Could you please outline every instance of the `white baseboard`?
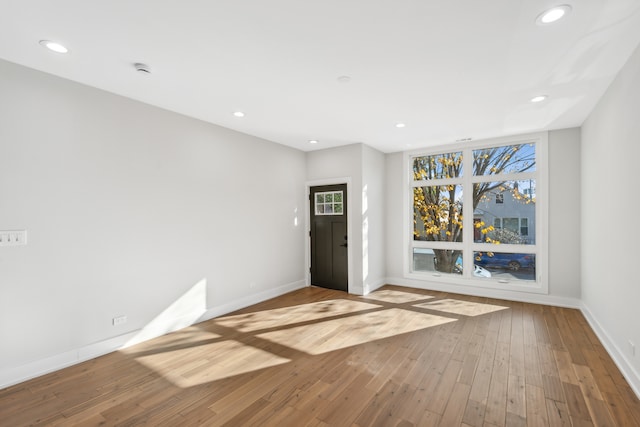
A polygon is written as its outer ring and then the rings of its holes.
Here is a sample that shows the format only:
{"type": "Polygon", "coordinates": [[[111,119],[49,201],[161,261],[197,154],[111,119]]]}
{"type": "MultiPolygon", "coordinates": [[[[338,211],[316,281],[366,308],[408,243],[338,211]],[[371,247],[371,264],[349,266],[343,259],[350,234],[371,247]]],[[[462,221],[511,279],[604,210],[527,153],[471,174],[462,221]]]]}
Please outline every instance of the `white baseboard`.
{"type": "Polygon", "coordinates": [[[295,290],[307,287],[305,280],[299,280],[301,281],[294,282],[275,288],[264,291],[235,300],[225,304],[208,309],[199,319],[198,322],[205,321],[261,302],[271,299],[295,290]]]}
{"type": "MultiPolygon", "coordinates": [[[[0,369],[0,390],[13,385],[98,357],[123,348],[138,336],[142,329],[138,329],[119,336],[113,337],[65,352],[16,366],[0,369]]],[[[301,280],[232,301],[228,303],[208,309],[194,324],[270,299],[301,288],[306,287],[305,281],[301,280]]],[[[175,324],[181,324],[180,319],[176,319],[175,324]]]]}
{"type": "Polygon", "coordinates": [[[582,302],[581,310],[586,319],[598,338],[621,372],[638,398],[640,399],[640,375],[634,368],[627,358],[624,353],[593,315],[593,314],[587,305],[582,302]]]}
{"type": "Polygon", "coordinates": [[[0,389],[2,389],[45,374],[49,373],[83,362],[120,349],[132,338],[139,332],[133,331],[126,334],[121,335],[65,352],[17,366],[0,370],[0,389]]]}
{"type": "Polygon", "coordinates": [[[363,295],[366,295],[374,291],[388,283],[386,278],[382,278],[372,281],[367,281],[367,283],[365,283],[363,291],[363,295]]]}
{"type": "Polygon", "coordinates": [[[581,301],[576,298],[549,295],[534,293],[518,292],[514,291],[449,284],[434,282],[427,282],[411,279],[388,277],[385,283],[421,289],[446,292],[476,296],[514,301],[580,309],[581,307],[581,301]]]}

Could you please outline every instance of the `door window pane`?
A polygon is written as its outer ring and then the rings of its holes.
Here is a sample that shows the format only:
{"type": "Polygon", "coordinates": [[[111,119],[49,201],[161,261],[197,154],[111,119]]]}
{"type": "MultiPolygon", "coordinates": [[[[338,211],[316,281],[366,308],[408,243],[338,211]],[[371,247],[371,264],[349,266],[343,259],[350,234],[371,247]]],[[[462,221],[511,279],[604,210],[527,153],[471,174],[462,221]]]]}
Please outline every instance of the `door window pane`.
{"type": "Polygon", "coordinates": [[[336,192],[324,192],[315,194],[315,215],[343,215],[343,195],[341,190],[336,192]]]}

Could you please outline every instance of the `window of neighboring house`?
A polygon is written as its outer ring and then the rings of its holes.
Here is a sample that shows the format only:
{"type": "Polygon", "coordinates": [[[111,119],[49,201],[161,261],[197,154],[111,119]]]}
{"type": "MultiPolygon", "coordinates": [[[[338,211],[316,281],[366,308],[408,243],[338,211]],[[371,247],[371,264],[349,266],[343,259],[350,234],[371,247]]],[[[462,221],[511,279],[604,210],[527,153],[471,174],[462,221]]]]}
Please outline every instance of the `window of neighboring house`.
{"type": "Polygon", "coordinates": [[[517,234],[519,233],[519,218],[503,218],[503,229],[510,231],[517,234]]]}
{"type": "Polygon", "coordinates": [[[529,236],[528,218],[494,218],[494,229],[506,229],[515,233],[518,233],[522,236],[529,236]]]}
{"type": "Polygon", "coordinates": [[[463,146],[454,146],[409,154],[406,163],[410,177],[407,221],[410,226],[408,242],[409,246],[406,276],[413,279],[433,280],[434,275],[440,281],[506,289],[516,289],[537,292],[547,292],[546,222],[546,170],[547,134],[543,133],[527,137],[478,142],[463,146]]]}

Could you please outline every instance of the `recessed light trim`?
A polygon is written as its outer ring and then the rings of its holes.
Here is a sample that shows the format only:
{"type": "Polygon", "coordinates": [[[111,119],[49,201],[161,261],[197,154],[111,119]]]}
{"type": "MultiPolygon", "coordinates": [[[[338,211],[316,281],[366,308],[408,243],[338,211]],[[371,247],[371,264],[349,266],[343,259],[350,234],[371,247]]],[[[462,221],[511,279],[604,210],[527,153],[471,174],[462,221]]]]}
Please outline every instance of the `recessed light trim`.
{"type": "Polygon", "coordinates": [[[233,112],[233,114],[235,117],[241,118],[245,116],[245,114],[241,111],[237,111],[233,112]]]}
{"type": "Polygon", "coordinates": [[[396,123],[395,126],[397,128],[402,128],[406,127],[406,124],[404,123],[399,122],[401,123],[396,123]]]}
{"type": "Polygon", "coordinates": [[[56,53],[65,54],[69,52],[68,48],[67,48],[63,45],[57,42],[49,40],[40,40],[39,43],[42,46],[56,53]]]}
{"type": "Polygon", "coordinates": [[[536,19],[536,23],[539,25],[548,25],[556,22],[566,16],[572,9],[570,5],[564,4],[549,9],[540,14],[536,19]]]}
{"type": "Polygon", "coordinates": [[[532,98],[531,98],[530,102],[534,103],[538,103],[543,101],[547,99],[548,96],[546,95],[539,95],[532,98]]]}

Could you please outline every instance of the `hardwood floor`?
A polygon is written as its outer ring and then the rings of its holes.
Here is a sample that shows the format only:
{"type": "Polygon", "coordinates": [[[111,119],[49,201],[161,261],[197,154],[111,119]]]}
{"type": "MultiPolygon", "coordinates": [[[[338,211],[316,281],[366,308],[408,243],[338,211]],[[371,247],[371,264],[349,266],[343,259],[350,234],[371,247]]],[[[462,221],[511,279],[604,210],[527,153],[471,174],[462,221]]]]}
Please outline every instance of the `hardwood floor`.
{"type": "Polygon", "coordinates": [[[306,288],[217,319],[212,320],[0,391],[0,426],[45,425],[78,426],[107,425],[197,426],[201,425],[256,426],[620,426],[640,426],[640,403],[578,310],[441,293],[386,285],[366,298],[318,288],[306,288]]]}

